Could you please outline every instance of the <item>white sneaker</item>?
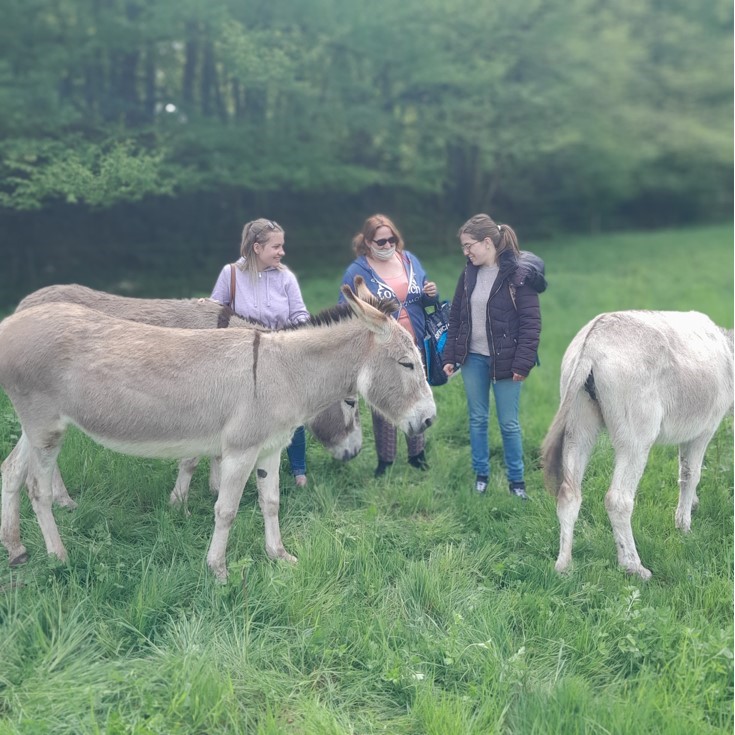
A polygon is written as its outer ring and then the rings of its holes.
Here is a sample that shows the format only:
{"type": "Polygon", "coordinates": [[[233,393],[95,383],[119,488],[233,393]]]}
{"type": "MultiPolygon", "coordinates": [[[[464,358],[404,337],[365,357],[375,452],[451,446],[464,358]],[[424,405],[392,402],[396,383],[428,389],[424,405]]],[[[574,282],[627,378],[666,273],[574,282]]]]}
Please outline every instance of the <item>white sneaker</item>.
{"type": "Polygon", "coordinates": [[[483,493],[487,490],[488,484],[488,477],[480,475],[477,475],[476,479],[475,488],[476,493],[483,493]]]}

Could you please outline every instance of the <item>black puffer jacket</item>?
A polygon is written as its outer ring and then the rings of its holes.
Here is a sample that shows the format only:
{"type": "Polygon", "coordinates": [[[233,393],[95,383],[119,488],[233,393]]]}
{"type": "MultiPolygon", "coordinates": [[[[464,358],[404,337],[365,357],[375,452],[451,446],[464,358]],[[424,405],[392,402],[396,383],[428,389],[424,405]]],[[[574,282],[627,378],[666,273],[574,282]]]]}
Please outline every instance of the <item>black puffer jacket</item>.
{"type": "MultiPolygon", "coordinates": [[[[531,253],[523,252],[518,259],[510,249],[500,255],[498,263],[499,271],[488,298],[486,326],[488,341],[493,356],[493,380],[509,379],[515,373],[526,377],[536,363],[541,327],[541,320],[538,294],[546,288],[543,261],[531,253]]],[[[447,341],[442,356],[444,364],[463,364],[467,357],[471,330],[469,301],[476,284],[478,268],[468,262],[458,282],[451,308],[447,341]]]]}

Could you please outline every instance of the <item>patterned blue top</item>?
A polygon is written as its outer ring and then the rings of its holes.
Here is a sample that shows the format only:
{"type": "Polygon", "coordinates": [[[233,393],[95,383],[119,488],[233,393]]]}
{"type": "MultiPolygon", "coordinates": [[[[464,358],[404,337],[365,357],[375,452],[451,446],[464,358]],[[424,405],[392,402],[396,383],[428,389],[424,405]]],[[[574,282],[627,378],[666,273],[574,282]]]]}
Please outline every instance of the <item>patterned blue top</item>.
{"type": "MultiPolygon", "coordinates": [[[[424,295],[423,288],[427,280],[426,274],[418,258],[408,251],[404,250],[401,255],[407,275],[411,275],[408,292],[404,306],[408,314],[415,335],[421,348],[425,327],[425,316],[424,307],[437,303],[439,299],[424,295]]],[[[342,282],[354,289],[354,282],[355,276],[359,275],[363,277],[367,286],[371,292],[379,298],[392,298],[398,300],[392,290],[375,272],[370,266],[366,257],[362,255],[357,257],[350,265],[345,272],[342,282]]],[[[339,302],[345,302],[344,297],[340,291],[339,302]]],[[[393,316],[398,317],[398,311],[393,316]]]]}

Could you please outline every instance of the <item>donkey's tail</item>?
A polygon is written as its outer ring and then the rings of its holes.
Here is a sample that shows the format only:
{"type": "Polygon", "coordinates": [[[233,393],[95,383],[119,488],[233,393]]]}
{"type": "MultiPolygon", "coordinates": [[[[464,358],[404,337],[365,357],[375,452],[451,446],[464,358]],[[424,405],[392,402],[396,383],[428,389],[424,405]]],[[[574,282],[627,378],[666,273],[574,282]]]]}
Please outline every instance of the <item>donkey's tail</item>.
{"type": "MultiPolygon", "coordinates": [[[[590,401],[596,402],[593,371],[593,361],[585,349],[587,338],[595,325],[599,316],[581,329],[569,345],[562,362],[560,405],[543,441],[541,448],[541,461],[546,489],[554,496],[558,495],[564,476],[563,457],[565,440],[582,428],[589,413],[590,401]]],[[[599,417],[599,407],[594,411],[599,417]]]]}

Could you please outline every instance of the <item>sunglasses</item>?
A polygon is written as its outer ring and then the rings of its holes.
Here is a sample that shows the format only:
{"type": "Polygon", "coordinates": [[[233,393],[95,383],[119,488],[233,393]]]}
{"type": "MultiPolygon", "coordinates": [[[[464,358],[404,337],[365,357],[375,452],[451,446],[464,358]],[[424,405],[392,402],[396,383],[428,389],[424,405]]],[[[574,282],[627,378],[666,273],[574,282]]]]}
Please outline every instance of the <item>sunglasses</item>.
{"type": "Polygon", "coordinates": [[[262,233],[267,229],[273,231],[279,231],[283,229],[279,225],[276,221],[267,220],[265,224],[261,228],[258,234],[262,233]]]}
{"type": "Polygon", "coordinates": [[[373,240],[374,243],[381,247],[387,244],[393,245],[397,244],[398,240],[396,236],[390,236],[392,237],[377,239],[373,240]]]}

